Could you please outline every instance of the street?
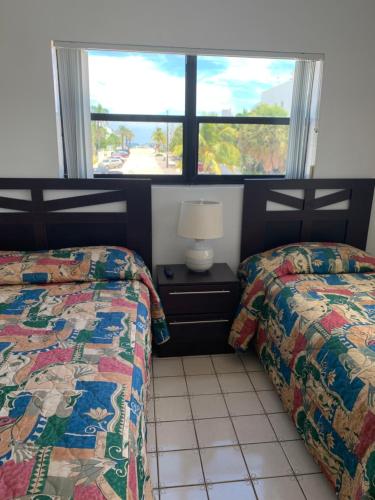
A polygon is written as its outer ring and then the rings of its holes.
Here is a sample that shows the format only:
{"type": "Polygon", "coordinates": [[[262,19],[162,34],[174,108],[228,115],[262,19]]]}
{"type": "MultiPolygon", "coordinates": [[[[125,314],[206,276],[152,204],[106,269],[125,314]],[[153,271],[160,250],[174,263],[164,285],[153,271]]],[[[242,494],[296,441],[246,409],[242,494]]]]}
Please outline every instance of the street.
{"type": "Polygon", "coordinates": [[[170,163],[174,165],[167,168],[166,163],[166,156],[164,153],[161,157],[156,156],[154,148],[148,147],[139,147],[135,148],[130,148],[130,154],[121,167],[109,169],[108,173],[114,173],[138,175],[162,175],[164,174],[177,175],[181,173],[181,169],[177,168],[176,164],[177,163],[170,158],[170,163]]]}

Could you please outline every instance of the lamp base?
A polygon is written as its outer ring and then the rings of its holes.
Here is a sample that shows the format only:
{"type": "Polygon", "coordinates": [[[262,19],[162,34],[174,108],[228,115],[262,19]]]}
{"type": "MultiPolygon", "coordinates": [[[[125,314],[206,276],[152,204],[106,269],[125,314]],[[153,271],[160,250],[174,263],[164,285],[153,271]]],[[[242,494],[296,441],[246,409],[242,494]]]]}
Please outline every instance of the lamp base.
{"type": "Polygon", "coordinates": [[[185,256],[186,260],[185,262],[188,269],[194,272],[204,272],[210,269],[213,265],[214,253],[212,247],[209,246],[206,241],[202,240],[195,240],[195,243],[193,247],[187,249],[185,256]]]}

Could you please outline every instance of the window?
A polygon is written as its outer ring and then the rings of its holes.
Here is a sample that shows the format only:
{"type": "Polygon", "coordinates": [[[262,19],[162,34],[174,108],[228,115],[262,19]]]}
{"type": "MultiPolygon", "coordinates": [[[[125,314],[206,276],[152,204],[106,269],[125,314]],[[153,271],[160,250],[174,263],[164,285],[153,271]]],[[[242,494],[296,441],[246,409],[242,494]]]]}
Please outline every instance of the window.
{"type": "Polygon", "coordinates": [[[186,55],[171,53],[137,52],[81,49],[87,62],[88,86],[83,85],[83,94],[88,93],[91,119],[91,135],[92,169],[95,176],[151,176],[154,182],[190,182],[194,183],[241,182],[242,177],[284,177],[287,169],[293,103],[298,71],[298,60],[290,58],[239,57],[212,55],[186,55]]]}
{"type": "Polygon", "coordinates": [[[94,174],[103,175],[110,174],[182,177],[184,162],[184,152],[183,135],[186,124],[185,114],[186,60],[185,55],[125,52],[88,51],[93,165],[94,174]]]}
{"type": "Polygon", "coordinates": [[[288,140],[288,129],[292,98],[295,61],[253,58],[198,56],[197,61],[197,117],[199,142],[198,143],[198,175],[285,175],[288,140]]]}

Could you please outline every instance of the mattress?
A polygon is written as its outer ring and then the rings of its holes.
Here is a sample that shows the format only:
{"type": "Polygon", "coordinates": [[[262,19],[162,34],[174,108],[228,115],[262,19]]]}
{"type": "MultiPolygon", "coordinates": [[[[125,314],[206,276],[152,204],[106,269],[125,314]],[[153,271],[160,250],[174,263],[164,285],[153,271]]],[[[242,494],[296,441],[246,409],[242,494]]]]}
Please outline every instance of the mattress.
{"type": "Polygon", "coordinates": [[[35,255],[0,255],[0,282],[9,282],[0,286],[0,498],[4,500],[14,498],[134,499],[153,498],[146,452],[145,415],[151,351],[151,324],[155,322],[155,341],[164,342],[168,336],[161,308],[147,270],[127,249],[98,247],[94,249],[70,249],[63,254],[35,255]],[[70,281],[73,270],[76,281],[70,281]],[[23,283],[14,284],[17,279],[23,283]],[[37,281],[42,283],[24,284],[37,281]]]}
{"type": "Polygon", "coordinates": [[[247,268],[252,278],[244,292],[237,324],[233,327],[231,340],[234,345],[239,338],[243,340],[254,335],[260,358],[271,377],[286,409],[290,414],[308,449],[335,489],[341,499],[375,498],[375,288],[374,259],[360,251],[342,246],[309,244],[298,247],[284,247],[256,261],[257,270],[247,268]],[[275,257],[276,265],[270,263],[275,257]]]}

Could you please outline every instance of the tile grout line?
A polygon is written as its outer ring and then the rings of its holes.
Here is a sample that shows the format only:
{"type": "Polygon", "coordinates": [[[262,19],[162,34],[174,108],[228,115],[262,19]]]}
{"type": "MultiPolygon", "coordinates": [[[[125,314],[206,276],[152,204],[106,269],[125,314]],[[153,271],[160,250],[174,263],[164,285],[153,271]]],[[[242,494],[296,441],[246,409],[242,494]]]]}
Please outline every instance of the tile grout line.
{"type": "MultiPolygon", "coordinates": [[[[223,416],[218,416],[214,417],[205,417],[176,419],[168,420],[155,420],[155,422],[163,423],[180,421],[193,420],[207,420],[225,418],[227,418],[223,416]]],[[[224,393],[211,393],[209,394],[199,394],[188,396],[187,394],[180,396],[176,396],[176,397],[186,398],[190,397],[213,396],[217,396],[224,395],[224,393]]],[[[246,413],[238,415],[233,415],[234,417],[253,416],[262,416],[269,415],[263,412],[261,413],[246,413]]],[[[286,412],[274,412],[268,414],[272,415],[282,415],[286,412]]],[[[299,439],[294,438],[292,439],[284,439],[283,441],[287,442],[294,441],[299,439]]],[[[225,393],[225,395],[230,394],[241,394],[239,393],[225,393]]],[[[155,398],[158,399],[167,399],[165,398],[155,398]]],[[[153,422],[148,422],[151,423],[153,422]]],[[[266,442],[268,441],[263,441],[266,442]]],[[[247,443],[250,444],[252,443],[247,443]]]]}
{"type": "MultiPolygon", "coordinates": [[[[275,428],[272,424],[272,422],[268,415],[268,413],[265,408],[265,407],[262,402],[258,395],[257,395],[265,414],[268,421],[276,437],[278,443],[288,463],[293,476],[295,479],[301,491],[303,496],[305,499],[307,498],[298,480],[297,476],[287,455],[284,449],[278,436],[275,428]]],[[[264,372],[270,380],[270,377],[268,373],[267,373],[264,368],[264,372]]],[[[280,414],[284,414],[289,416],[287,417],[290,418],[289,414],[286,412],[280,414]]],[[[251,383],[251,381],[249,375],[248,376],[248,377],[251,383]]],[[[296,441],[294,440],[287,440],[290,441],[296,441]]],[[[285,477],[291,477],[289,476],[291,475],[287,476],[285,477]]],[[[276,390],[275,388],[275,392],[277,392],[276,390]]],[[[272,384],[272,379],[271,382],[272,384]]]]}
{"type": "Polygon", "coordinates": [[[189,388],[186,377],[185,367],[183,361],[181,357],[181,362],[184,375],[185,379],[185,382],[187,390],[187,397],[189,402],[189,406],[191,413],[194,431],[195,436],[197,444],[198,449],[197,447],[201,467],[207,499],[209,499],[208,487],[207,486],[206,477],[203,465],[202,457],[201,455],[199,442],[193,414],[193,410],[190,397],[189,388]]]}
{"type": "MultiPolygon", "coordinates": [[[[256,396],[265,412],[261,415],[265,415],[276,437],[278,443],[289,465],[292,475],[276,476],[277,477],[294,477],[301,491],[304,498],[306,499],[305,494],[299,482],[296,474],[294,470],[278,437],[274,427],[262,402],[258,395],[258,391],[253,384],[248,371],[247,372],[246,367],[241,357],[239,355],[238,357],[244,367],[247,378],[248,377],[250,384],[254,387],[254,391],[245,391],[248,392],[255,392],[256,396]]],[[[223,397],[229,416],[231,422],[235,432],[238,442],[246,467],[248,471],[252,486],[254,490],[256,497],[258,498],[248,466],[243,453],[242,446],[239,440],[236,429],[229,411],[229,408],[226,401],[224,392],[222,392],[223,397]]],[[[216,376],[218,375],[213,359],[211,359],[214,369],[216,376]]],[[[263,367],[263,373],[269,378],[270,378],[263,367]]],[[[220,387],[222,388],[219,377],[217,377],[219,382],[220,387]]],[[[283,412],[278,412],[282,414],[287,414],[290,419],[288,414],[283,412]]],[[[270,391],[275,391],[275,389],[270,389],[270,391]]],[[[258,443],[248,443],[251,444],[260,444],[258,443]]],[[[290,441],[296,441],[294,440],[287,440],[290,441]]],[[[272,480],[272,477],[268,478],[272,480]]],[[[263,479],[261,478],[255,478],[258,479],[263,479]]]]}
{"type": "MultiPolygon", "coordinates": [[[[179,488],[186,488],[199,486],[203,486],[208,487],[212,485],[220,484],[225,483],[231,483],[235,482],[240,483],[247,482],[245,483],[250,483],[253,481],[250,479],[234,479],[226,480],[222,479],[211,483],[195,483],[183,484],[168,486],[164,486],[157,490],[165,490],[179,488]]],[[[290,478],[294,476],[290,475],[287,475],[283,475],[275,476],[267,476],[256,478],[255,480],[277,479],[282,478],[290,478]]],[[[300,474],[300,476],[309,476],[314,475],[319,476],[323,473],[306,473],[304,474],[300,474]]],[[[185,451],[183,450],[176,450],[179,451],[185,451]]],[[[153,488],[156,490],[158,488],[153,488]]]]}
{"type": "MultiPolygon", "coordinates": [[[[246,468],[248,475],[249,481],[256,499],[259,500],[256,490],[251,477],[250,471],[245,458],[236,429],[233,422],[232,417],[231,415],[223,392],[222,391],[222,395],[228,414],[228,416],[235,434],[240,452],[246,468]]],[[[217,376],[216,367],[213,360],[211,356],[210,357],[211,361],[213,365],[216,376],[217,376]]],[[[244,367],[245,369],[245,366],[241,358],[239,357],[241,363],[244,367]]],[[[220,379],[217,377],[218,379],[220,388],[222,389],[222,387],[220,383],[220,379]]],[[[251,384],[251,379],[250,382],[251,384]]]]}
{"type": "MultiPolygon", "coordinates": [[[[220,391],[221,392],[212,392],[202,393],[202,392],[194,394],[190,394],[190,396],[200,396],[207,395],[228,394],[235,393],[233,394],[250,393],[254,393],[258,392],[254,390],[254,391],[248,390],[250,391],[229,391],[224,392],[220,391]]],[[[157,399],[167,398],[182,397],[188,395],[186,394],[181,394],[177,395],[174,395],[156,396],[157,399]]],[[[266,391],[261,391],[264,392],[275,392],[272,390],[268,390],[266,391]]],[[[284,412],[273,412],[276,413],[286,413],[284,412]]]]}
{"type": "MultiPolygon", "coordinates": [[[[215,376],[218,383],[219,381],[219,375],[238,375],[243,374],[247,375],[252,389],[247,390],[235,391],[237,390],[225,391],[223,390],[220,383],[220,390],[217,392],[196,393],[196,394],[191,393],[190,396],[208,395],[221,394],[229,394],[234,393],[238,394],[242,393],[275,392],[275,388],[268,389],[264,389],[256,390],[253,385],[251,380],[247,372],[225,372],[223,373],[206,374],[198,375],[193,375],[194,377],[211,376],[215,376]]],[[[154,397],[157,398],[164,398],[181,397],[187,394],[179,394],[161,395],[157,395],[155,392],[154,397]]],[[[178,378],[185,378],[185,383],[188,388],[188,386],[186,378],[192,375],[185,376],[179,375],[178,376],[156,377],[157,379],[178,378]]],[[[276,413],[285,413],[283,412],[273,412],[276,413]]],[[[252,373],[260,373],[258,372],[249,372],[252,373]]]]}
{"type": "MultiPolygon", "coordinates": [[[[207,484],[205,483],[193,483],[185,485],[181,485],[165,486],[164,487],[159,489],[159,491],[165,490],[169,490],[178,488],[203,487],[204,485],[205,489],[212,485],[223,484],[242,483],[244,482],[251,483],[251,480],[247,479],[248,480],[242,479],[232,479],[230,480],[222,480],[207,484]]],[[[290,476],[274,476],[276,477],[266,478],[264,479],[277,479],[281,477],[292,477],[290,476]]]]}
{"type": "MultiPolygon", "coordinates": [[[[283,443],[288,443],[302,440],[294,440],[272,441],[261,441],[244,443],[226,444],[210,446],[203,446],[198,448],[205,449],[226,448],[238,445],[242,446],[267,444],[276,443],[282,444],[283,443]]],[[[166,421],[157,422],[163,424],[183,422],[188,422],[192,421],[194,423],[201,420],[208,420],[227,419],[230,417],[226,416],[227,417],[212,417],[204,419],[190,419],[166,421]]],[[[176,448],[165,450],[160,450],[160,453],[166,453],[180,451],[197,450],[198,446],[195,448],[176,448]]],[[[297,475],[316,474],[321,474],[321,470],[317,472],[309,472],[297,474],[297,475]]],[[[253,415],[240,415],[240,417],[245,416],[255,416],[253,415]]],[[[263,416],[265,414],[259,414],[263,416]]],[[[273,477],[278,477],[277,475],[273,477]]]]}
{"type": "MultiPolygon", "coordinates": [[[[294,469],[282,445],[282,441],[280,441],[277,435],[275,428],[272,423],[267,414],[267,418],[276,436],[277,440],[290,467],[294,477],[301,491],[304,498],[307,499],[307,498],[298,480],[297,473],[295,473],[294,469]]],[[[301,439],[297,440],[288,440],[289,442],[292,441],[300,441],[301,439]]],[[[289,413],[284,413],[289,416],[287,417],[290,418],[289,413]]]]}
{"type": "MultiPolygon", "coordinates": [[[[215,374],[226,375],[240,374],[247,373],[245,374],[252,373],[264,373],[264,371],[256,370],[249,370],[243,369],[245,370],[237,371],[215,372],[216,373],[209,372],[211,373],[199,373],[189,374],[189,373],[184,376],[189,377],[198,377],[213,375],[215,374]]],[[[185,375],[165,375],[157,376],[153,375],[155,379],[166,378],[172,378],[181,377],[185,375]]],[[[271,391],[274,389],[260,389],[263,390],[267,390],[271,391]]]]}
{"type": "MultiPolygon", "coordinates": [[[[167,420],[158,420],[155,416],[155,423],[169,423],[183,421],[188,421],[192,420],[196,421],[205,420],[220,419],[229,418],[225,416],[195,417],[192,416],[191,418],[187,418],[167,420]]],[[[225,395],[232,394],[242,394],[240,393],[210,393],[206,394],[198,394],[190,395],[186,394],[179,396],[170,396],[172,398],[179,398],[188,399],[192,397],[209,396],[216,396],[223,395],[225,400],[225,395]]],[[[258,416],[279,415],[283,415],[287,412],[272,412],[268,413],[264,411],[260,413],[245,413],[237,415],[233,415],[233,417],[258,416]]],[[[243,443],[246,444],[263,444],[271,441],[258,441],[255,443],[243,443]]],[[[293,438],[291,439],[285,439],[281,442],[288,442],[295,441],[300,439],[293,438]]],[[[170,398],[167,396],[163,398],[154,398],[157,399],[165,399],[170,398]]],[[[206,448],[213,448],[217,446],[207,446],[206,448]]],[[[277,437],[276,439],[274,442],[278,441],[277,437]]],[[[227,445],[219,445],[222,446],[229,446],[227,445]]]]}
{"type": "MultiPolygon", "coordinates": [[[[209,375],[214,375],[222,392],[211,394],[190,394],[189,387],[186,377],[185,367],[182,359],[179,358],[181,362],[186,386],[187,394],[182,396],[188,398],[195,435],[197,443],[197,450],[199,454],[202,472],[203,473],[204,485],[208,496],[208,484],[206,480],[205,473],[201,456],[201,449],[210,449],[220,447],[231,447],[235,446],[239,448],[242,457],[249,477],[246,479],[219,481],[220,483],[225,482],[227,483],[245,481],[251,484],[254,494],[256,495],[247,464],[233,423],[225,398],[225,393],[223,393],[219,378],[213,361],[209,355],[208,357],[213,365],[214,373],[210,373],[209,375]],[[195,422],[197,420],[209,420],[214,417],[202,418],[195,418],[193,412],[191,401],[191,397],[209,395],[216,395],[222,395],[228,415],[224,417],[215,417],[218,418],[225,418],[229,419],[235,434],[237,442],[233,445],[228,445],[213,447],[200,447],[195,422]]],[[[163,487],[159,489],[178,487],[191,486],[189,485],[181,485],[177,486],[163,487]]],[[[240,372],[226,372],[223,374],[236,373],[234,374],[243,373],[243,371],[240,372]]],[[[173,451],[185,451],[180,449],[178,450],[167,450],[166,453],[173,451]]],[[[255,389],[252,391],[240,391],[243,392],[256,392],[255,389]]],[[[240,359],[242,366],[243,364],[242,359],[240,359]]],[[[158,447],[156,452],[159,453],[158,447]]],[[[157,423],[156,417],[155,415],[156,425],[157,423]]],[[[159,479],[159,487],[161,486],[159,479]]],[[[174,397],[172,396],[164,396],[167,397],[174,397]]],[[[251,387],[253,387],[251,383],[250,380],[251,387]]],[[[180,395],[175,397],[181,397],[180,395]]],[[[186,450],[191,450],[191,448],[186,450]]]]}
{"type": "MultiPolygon", "coordinates": [[[[241,356],[238,356],[245,371],[235,372],[217,372],[212,355],[202,356],[207,357],[213,365],[214,372],[198,374],[187,375],[183,361],[183,357],[177,357],[173,359],[179,359],[182,366],[183,373],[187,394],[172,396],[157,396],[157,398],[176,397],[185,397],[188,399],[197,445],[197,450],[199,454],[206,492],[208,495],[208,484],[206,481],[201,454],[201,449],[210,449],[218,447],[233,447],[234,445],[213,446],[200,448],[195,423],[196,420],[209,420],[213,418],[229,418],[235,434],[237,441],[235,446],[239,446],[246,468],[248,472],[251,485],[257,498],[255,488],[245,459],[243,454],[242,445],[239,441],[238,436],[224,395],[232,393],[236,394],[247,393],[255,393],[265,413],[255,415],[265,415],[269,423],[275,434],[276,440],[271,442],[278,442],[289,465],[292,473],[287,475],[266,477],[260,477],[255,479],[275,479],[279,477],[294,477],[304,498],[306,497],[297,476],[316,475],[321,475],[321,471],[315,472],[309,472],[297,474],[294,470],[282,445],[283,442],[300,441],[302,439],[296,439],[280,440],[268,415],[277,414],[288,414],[285,412],[267,412],[259,396],[258,392],[276,392],[275,388],[267,389],[257,389],[245,391],[232,391],[224,392],[218,375],[245,373],[252,387],[253,387],[252,381],[250,377],[250,373],[263,373],[268,377],[270,376],[263,370],[254,370],[248,371],[241,356]],[[193,414],[191,402],[191,397],[198,396],[216,395],[222,395],[228,414],[226,417],[217,417],[195,418],[193,414]],[[187,376],[203,376],[205,375],[214,375],[219,385],[221,392],[205,394],[190,394],[189,387],[187,381],[187,376]]],[[[203,484],[190,485],[166,486],[160,489],[160,479],[158,459],[159,451],[157,443],[157,435],[156,426],[158,421],[156,415],[156,405],[155,403],[156,395],[154,390],[154,417],[158,478],[158,494],[161,489],[178,487],[199,486],[203,484]]],[[[222,483],[240,482],[245,480],[242,479],[238,480],[221,480],[215,482],[222,483]]],[[[194,450],[191,448],[186,449],[166,450],[166,453],[174,451],[194,450]]],[[[175,377],[179,375],[169,375],[171,376],[153,377],[154,378],[162,378],[175,377]]],[[[263,444],[261,443],[243,443],[243,445],[250,444],[263,444]]],[[[166,423],[175,421],[160,421],[166,423]]],[[[256,414],[245,415],[239,416],[251,416],[256,414]]],[[[186,419],[176,421],[187,421],[186,419]]],[[[267,441],[264,443],[271,443],[267,441]]]]}
{"type": "Polygon", "coordinates": [[[153,423],[155,431],[155,454],[156,458],[157,480],[157,485],[158,499],[160,500],[160,491],[159,487],[160,487],[159,466],[159,459],[157,449],[157,439],[156,418],[156,404],[155,399],[154,372],[154,361],[152,357],[152,375],[153,393],[154,399],[153,397],[154,417],[154,421],[153,423]]]}

